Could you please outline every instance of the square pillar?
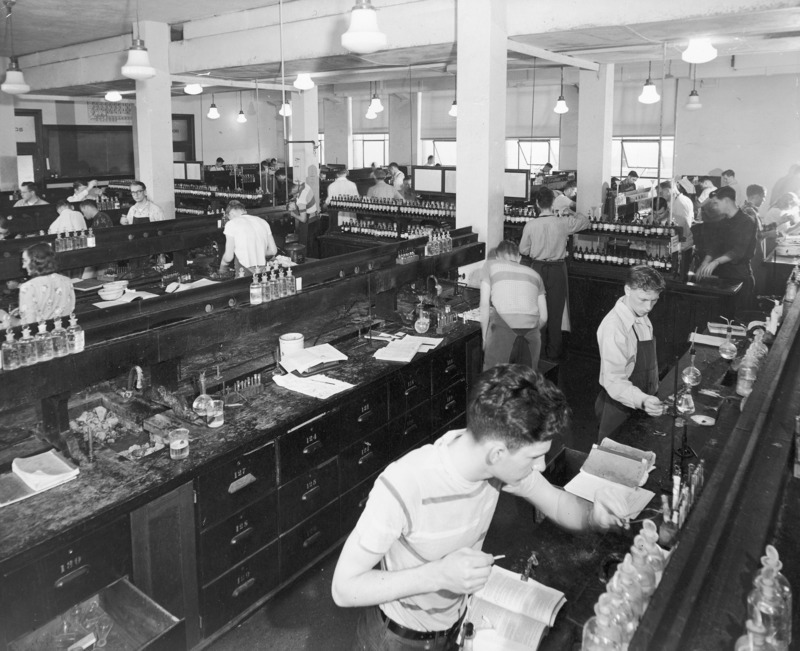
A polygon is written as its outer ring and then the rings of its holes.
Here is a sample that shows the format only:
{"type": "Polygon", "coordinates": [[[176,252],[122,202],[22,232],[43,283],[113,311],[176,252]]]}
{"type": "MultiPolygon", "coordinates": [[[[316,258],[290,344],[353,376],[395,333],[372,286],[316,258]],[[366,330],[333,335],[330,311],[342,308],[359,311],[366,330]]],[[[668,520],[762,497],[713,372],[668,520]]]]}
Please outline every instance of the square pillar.
{"type": "Polygon", "coordinates": [[[325,140],[325,154],[326,162],[332,164],[343,164],[349,167],[350,151],[350,118],[348,98],[340,97],[326,98],[322,102],[323,125],[325,140]]]}
{"type": "Polygon", "coordinates": [[[611,151],[613,131],[614,64],[602,64],[597,72],[581,70],[579,74],[580,96],[580,109],[578,117],[578,144],[577,155],[578,187],[577,210],[587,215],[592,206],[602,206],[605,195],[605,189],[611,176],[611,151]]]}
{"type": "Polygon", "coordinates": [[[394,161],[402,165],[413,165],[417,160],[419,121],[417,116],[418,106],[418,93],[390,93],[384,99],[384,104],[388,104],[389,142],[389,161],[394,161]]]}
{"type": "Polygon", "coordinates": [[[456,226],[470,226],[486,244],[487,252],[502,240],[505,154],[507,54],[506,0],[460,0],[456,6],[457,20],[457,152],[458,168],[456,180],[457,206],[456,226]]]}
{"type": "Polygon", "coordinates": [[[148,50],[150,62],[157,74],[149,79],[136,81],[136,111],[134,123],[135,151],[135,166],[137,178],[146,184],[148,197],[159,205],[168,219],[175,219],[174,181],[173,164],[171,82],[168,53],[170,33],[168,24],[142,20],[138,28],[148,50]]]}
{"type": "MultiPolygon", "coordinates": [[[[0,91],[0,190],[9,191],[16,190],[19,183],[17,167],[17,150],[14,112],[15,108],[15,101],[14,96],[0,91]]],[[[8,58],[0,57],[0,65],[6,71],[9,62],[8,58]]]]}
{"type": "MultiPolygon", "coordinates": [[[[312,141],[318,144],[319,128],[318,89],[315,85],[312,89],[293,94],[292,135],[291,139],[295,141],[312,141]]],[[[293,178],[297,180],[306,181],[314,190],[318,202],[319,200],[319,162],[314,145],[310,142],[294,142],[291,149],[292,153],[293,178]]]]}

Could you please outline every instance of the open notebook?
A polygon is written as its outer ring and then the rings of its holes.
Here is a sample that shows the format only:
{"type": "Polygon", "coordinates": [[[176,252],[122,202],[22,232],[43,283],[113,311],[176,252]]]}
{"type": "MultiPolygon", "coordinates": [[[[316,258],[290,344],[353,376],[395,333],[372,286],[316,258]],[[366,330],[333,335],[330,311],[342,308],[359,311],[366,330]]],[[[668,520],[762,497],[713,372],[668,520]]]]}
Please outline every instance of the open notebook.
{"type": "Polygon", "coordinates": [[[74,479],[79,473],[79,469],[54,450],[29,457],[14,459],[12,463],[12,472],[0,475],[0,507],[19,501],[74,479]]]}

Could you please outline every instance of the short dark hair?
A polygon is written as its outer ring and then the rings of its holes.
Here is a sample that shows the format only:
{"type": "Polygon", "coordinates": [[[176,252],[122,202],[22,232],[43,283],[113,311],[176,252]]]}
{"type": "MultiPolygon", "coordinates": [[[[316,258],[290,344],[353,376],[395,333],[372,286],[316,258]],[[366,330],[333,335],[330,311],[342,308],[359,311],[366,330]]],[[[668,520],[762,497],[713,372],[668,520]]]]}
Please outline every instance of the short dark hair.
{"type": "Polygon", "coordinates": [[[476,441],[491,439],[502,441],[512,453],[523,446],[550,440],[569,426],[570,409],[565,396],[557,387],[538,372],[527,366],[515,364],[501,364],[486,371],[480,375],[470,393],[467,406],[467,427],[476,441]]]}
{"type": "Polygon", "coordinates": [[[341,176],[347,176],[348,172],[348,169],[346,168],[341,168],[337,170],[337,176],[343,177],[341,176]]]}
{"type": "Polygon", "coordinates": [[[73,188],[74,190],[78,190],[79,188],[89,186],[86,182],[78,180],[78,181],[73,182],[73,188]]]}
{"type": "Polygon", "coordinates": [[[671,180],[666,180],[659,183],[658,186],[659,189],[665,189],[672,190],[673,188],[673,184],[671,180]]]}
{"type": "Polygon", "coordinates": [[[216,159],[216,163],[223,163],[225,162],[223,158],[221,157],[217,157],[216,159]]]}
{"type": "Polygon", "coordinates": [[[516,257],[519,253],[519,249],[518,245],[514,242],[510,240],[502,240],[496,248],[496,254],[498,258],[510,256],[516,257]]]}
{"type": "Polygon", "coordinates": [[[630,170],[632,171],[629,171],[627,176],[630,177],[632,177],[638,179],[639,177],[638,173],[634,170],[630,170]]]}
{"type": "Polygon", "coordinates": [[[650,267],[643,265],[638,265],[630,268],[626,276],[625,285],[632,289],[639,289],[647,291],[655,291],[660,293],[664,290],[666,285],[663,276],[656,270],[650,267]]]}
{"type": "Polygon", "coordinates": [[[746,196],[762,195],[762,196],[766,197],[767,191],[765,187],[761,185],[757,184],[752,184],[747,186],[746,191],[746,196]]]}
{"type": "Polygon", "coordinates": [[[386,170],[382,168],[376,168],[373,173],[376,180],[382,180],[386,178],[387,174],[386,170]]]}
{"type": "Polygon", "coordinates": [[[547,168],[553,169],[553,164],[549,162],[548,162],[544,164],[542,169],[547,168]]]}
{"type": "Polygon", "coordinates": [[[56,208],[57,210],[63,207],[72,208],[72,205],[68,202],[67,201],[62,199],[63,200],[59,200],[56,204],[56,208]]]}
{"type": "Polygon", "coordinates": [[[244,204],[240,201],[235,199],[228,202],[225,210],[226,214],[233,210],[241,210],[245,212],[247,210],[244,204]]]}
{"type": "Polygon", "coordinates": [[[572,180],[570,180],[564,185],[563,190],[564,190],[570,189],[578,187],[576,181],[572,180]]]}
{"type": "Polygon", "coordinates": [[[52,247],[47,243],[38,243],[29,247],[25,250],[31,262],[29,270],[31,277],[42,276],[51,274],[56,271],[56,266],[55,253],[52,247]]]}
{"type": "Polygon", "coordinates": [[[130,183],[130,187],[136,185],[141,186],[142,190],[145,191],[147,190],[145,183],[138,180],[134,180],[130,183]]]}
{"type": "Polygon", "coordinates": [[[725,199],[729,199],[735,203],[736,201],[736,192],[734,188],[730,186],[724,186],[710,193],[709,198],[725,199]]]}
{"type": "Polygon", "coordinates": [[[721,175],[722,176],[735,176],[735,172],[731,169],[726,169],[728,170],[723,171],[721,175]]]}
{"type": "Polygon", "coordinates": [[[399,165],[395,162],[391,162],[389,165],[389,167],[394,167],[399,169],[399,165]]]}
{"type": "Polygon", "coordinates": [[[85,199],[80,202],[80,207],[82,208],[87,207],[91,207],[97,209],[97,202],[93,199],[85,199]]]}
{"type": "Polygon", "coordinates": [[[20,184],[20,187],[27,188],[28,191],[31,191],[38,194],[38,187],[36,183],[32,182],[24,182],[20,184]]]}
{"type": "Polygon", "coordinates": [[[547,209],[551,208],[555,197],[554,193],[552,189],[546,186],[543,186],[538,189],[536,197],[536,201],[540,207],[540,208],[547,209]]]}

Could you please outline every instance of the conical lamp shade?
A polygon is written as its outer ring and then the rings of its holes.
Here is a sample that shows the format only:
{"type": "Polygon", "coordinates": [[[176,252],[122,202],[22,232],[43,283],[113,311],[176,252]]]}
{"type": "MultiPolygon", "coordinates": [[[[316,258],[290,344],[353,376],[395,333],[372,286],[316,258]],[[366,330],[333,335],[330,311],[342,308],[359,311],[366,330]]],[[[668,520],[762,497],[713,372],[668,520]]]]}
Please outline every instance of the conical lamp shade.
{"type": "Polygon", "coordinates": [[[184,93],[191,95],[197,95],[202,93],[203,89],[202,85],[198,84],[187,84],[184,88],[184,93]]]}
{"type": "Polygon", "coordinates": [[[365,115],[365,119],[373,120],[377,118],[377,113],[373,110],[371,106],[370,106],[367,111],[365,115]]]}
{"type": "Polygon", "coordinates": [[[717,51],[708,38],[699,38],[697,39],[691,39],[687,48],[682,53],[681,58],[686,62],[695,64],[706,63],[717,57],[717,51]]]}
{"type": "Polygon", "coordinates": [[[568,106],[563,95],[560,95],[554,108],[554,112],[558,114],[563,114],[568,112],[569,110],[568,106]]]}
{"type": "Polygon", "coordinates": [[[381,32],[378,26],[376,11],[369,0],[357,0],[357,4],[352,8],[349,29],[341,37],[341,45],[349,51],[361,54],[369,54],[385,48],[387,44],[386,35],[381,32]]]}
{"type": "Polygon", "coordinates": [[[685,108],[688,110],[697,110],[702,108],[702,104],[699,95],[696,90],[692,90],[688,98],[685,108]]]}
{"type": "Polygon", "coordinates": [[[377,94],[374,94],[371,101],[369,108],[377,114],[383,111],[384,107],[380,99],[377,94]]]}
{"type": "Polygon", "coordinates": [[[207,114],[207,118],[214,120],[220,118],[220,114],[218,109],[216,105],[212,103],[209,108],[209,110],[207,114]]]}
{"type": "Polygon", "coordinates": [[[457,102],[458,101],[454,100],[448,112],[448,115],[452,117],[457,117],[457,102]]]}
{"type": "Polygon", "coordinates": [[[305,73],[299,73],[293,85],[300,90],[308,90],[314,87],[315,85],[309,74],[305,73]]]}
{"type": "Polygon", "coordinates": [[[648,78],[638,99],[639,102],[645,104],[651,104],[656,103],[661,99],[654,83],[648,78]]]}
{"type": "Polygon", "coordinates": [[[23,94],[30,92],[30,87],[25,81],[23,73],[19,68],[17,57],[11,57],[5,80],[0,87],[3,92],[14,95],[23,94]]]}
{"type": "Polygon", "coordinates": [[[241,109],[236,119],[238,123],[246,123],[247,121],[246,115],[244,113],[241,109]]]}
{"type": "Polygon", "coordinates": [[[280,116],[287,117],[292,117],[292,109],[291,104],[287,102],[282,105],[278,112],[280,116]]]}
{"type": "Polygon", "coordinates": [[[128,57],[126,62],[121,69],[121,73],[126,77],[137,80],[142,80],[152,78],[156,73],[155,69],[151,66],[149,59],[149,55],[143,40],[134,38],[132,46],[128,52],[128,57]]]}

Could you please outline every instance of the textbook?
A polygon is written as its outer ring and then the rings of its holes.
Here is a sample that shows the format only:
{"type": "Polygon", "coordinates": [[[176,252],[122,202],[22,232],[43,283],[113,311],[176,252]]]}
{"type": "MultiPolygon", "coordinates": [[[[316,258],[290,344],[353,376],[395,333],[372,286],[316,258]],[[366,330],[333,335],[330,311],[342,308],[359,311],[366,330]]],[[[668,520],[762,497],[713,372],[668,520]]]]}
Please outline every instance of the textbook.
{"type": "Polygon", "coordinates": [[[522,581],[519,574],[494,565],[491,570],[490,576],[483,588],[471,597],[465,621],[473,622],[476,633],[476,642],[492,629],[491,646],[486,648],[521,651],[537,649],[542,639],[553,624],[559,611],[566,601],[563,593],[531,579],[522,581]]]}
{"type": "Polygon", "coordinates": [[[15,458],[12,463],[12,472],[0,476],[0,507],[17,502],[71,480],[79,474],[79,469],[54,450],[50,450],[40,454],[24,458],[15,458]]]}

